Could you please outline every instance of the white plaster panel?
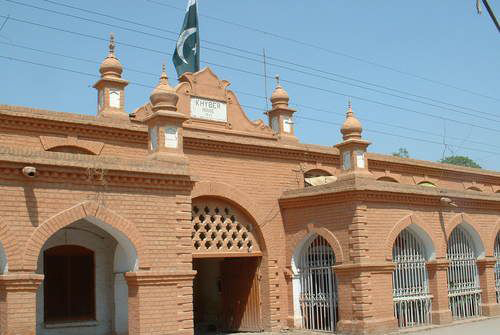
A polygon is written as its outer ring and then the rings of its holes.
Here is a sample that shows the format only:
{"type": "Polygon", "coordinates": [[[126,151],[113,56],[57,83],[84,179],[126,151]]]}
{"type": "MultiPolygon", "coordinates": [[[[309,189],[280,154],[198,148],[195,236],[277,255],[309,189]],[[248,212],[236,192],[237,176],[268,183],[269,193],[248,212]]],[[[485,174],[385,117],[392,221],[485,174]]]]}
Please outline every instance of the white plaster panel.
{"type": "Polygon", "coordinates": [[[84,324],[77,326],[46,328],[44,324],[43,299],[43,282],[37,292],[37,335],[80,335],[84,334],[101,335],[110,335],[113,331],[114,315],[114,297],[113,256],[117,244],[114,238],[104,231],[85,221],[81,220],[57,232],[47,241],[43,247],[38,260],[38,267],[37,272],[43,274],[43,251],[55,246],[68,244],[77,245],[87,248],[94,251],[95,260],[96,322],[90,325],[84,324]]]}

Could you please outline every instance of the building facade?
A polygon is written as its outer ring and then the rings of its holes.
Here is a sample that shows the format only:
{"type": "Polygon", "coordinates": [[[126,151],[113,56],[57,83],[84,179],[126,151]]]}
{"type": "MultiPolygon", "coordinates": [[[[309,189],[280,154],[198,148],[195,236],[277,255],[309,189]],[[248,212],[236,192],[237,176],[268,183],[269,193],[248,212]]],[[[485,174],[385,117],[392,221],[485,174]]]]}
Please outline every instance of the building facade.
{"type": "Polygon", "coordinates": [[[0,105],[0,335],[21,335],[94,334],[99,335],[204,334],[214,330],[280,331],[291,327],[350,334],[381,333],[409,327],[451,323],[455,320],[499,315],[500,267],[500,173],[368,153],[369,142],[362,137],[362,127],[349,105],[342,131],[343,141],[329,147],[300,143],[294,133],[293,110],[289,106],[289,96],[279,83],[272,95],[268,122],[249,120],[227,82],[218,78],[209,68],[182,75],[177,86],[172,88],[164,71],[148,102],[129,115],[125,110],[126,81],[111,42],[110,51],[100,68],[101,77],[97,84],[97,114],[93,116],[0,105]]]}

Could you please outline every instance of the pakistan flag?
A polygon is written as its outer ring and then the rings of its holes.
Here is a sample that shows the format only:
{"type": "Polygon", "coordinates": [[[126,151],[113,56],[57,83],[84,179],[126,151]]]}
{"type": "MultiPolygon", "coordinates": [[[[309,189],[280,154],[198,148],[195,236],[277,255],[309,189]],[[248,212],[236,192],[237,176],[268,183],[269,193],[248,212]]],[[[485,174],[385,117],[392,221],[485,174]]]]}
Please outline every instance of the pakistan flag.
{"type": "Polygon", "coordinates": [[[181,31],[178,38],[173,58],[173,62],[179,77],[186,72],[197,72],[200,68],[200,59],[199,55],[200,51],[199,34],[197,12],[197,5],[196,0],[188,0],[187,10],[185,16],[181,31]]]}

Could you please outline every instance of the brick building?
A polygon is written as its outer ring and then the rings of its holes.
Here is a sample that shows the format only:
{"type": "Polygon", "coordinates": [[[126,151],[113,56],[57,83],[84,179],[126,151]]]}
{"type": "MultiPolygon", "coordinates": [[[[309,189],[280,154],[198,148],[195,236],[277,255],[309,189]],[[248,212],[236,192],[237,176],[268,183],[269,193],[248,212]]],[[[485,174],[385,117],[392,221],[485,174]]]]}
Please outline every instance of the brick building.
{"type": "Polygon", "coordinates": [[[500,199],[500,173],[368,153],[369,142],[362,138],[362,127],[349,106],[342,131],[343,141],[331,147],[300,143],[294,134],[293,114],[286,91],[278,84],[272,95],[268,123],[248,119],[227,81],[219,79],[210,69],[184,74],[175,88],[170,86],[164,70],[149,102],[127,115],[125,108],[126,80],[122,79],[122,67],[110,45],[110,52],[100,67],[101,78],[97,83],[97,116],[93,116],[1,105],[0,114],[0,335],[112,334],[121,335],[184,334],[205,333],[213,329],[261,331],[299,327],[351,334],[378,332],[428,324],[446,324],[458,319],[499,315],[500,199]]]}

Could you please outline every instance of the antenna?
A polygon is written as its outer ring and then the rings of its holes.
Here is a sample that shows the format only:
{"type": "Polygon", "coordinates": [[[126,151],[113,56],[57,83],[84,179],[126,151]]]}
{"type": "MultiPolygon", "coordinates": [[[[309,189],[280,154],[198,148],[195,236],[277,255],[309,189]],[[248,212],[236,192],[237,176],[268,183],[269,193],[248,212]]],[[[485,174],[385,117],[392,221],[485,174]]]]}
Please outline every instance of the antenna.
{"type": "Polygon", "coordinates": [[[266,55],[265,48],[263,48],[263,61],[264,79],[265,98],[266,104],[266,111],[270,110],[269,109],[268,102],[267,90],[268,92],[267,85],[267,68],[266,55]]]}

